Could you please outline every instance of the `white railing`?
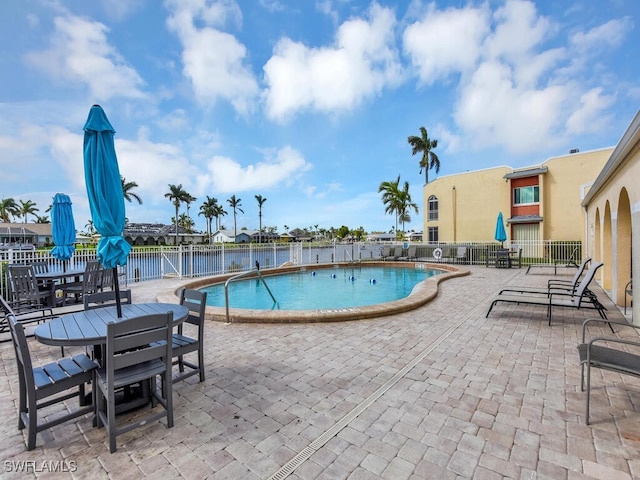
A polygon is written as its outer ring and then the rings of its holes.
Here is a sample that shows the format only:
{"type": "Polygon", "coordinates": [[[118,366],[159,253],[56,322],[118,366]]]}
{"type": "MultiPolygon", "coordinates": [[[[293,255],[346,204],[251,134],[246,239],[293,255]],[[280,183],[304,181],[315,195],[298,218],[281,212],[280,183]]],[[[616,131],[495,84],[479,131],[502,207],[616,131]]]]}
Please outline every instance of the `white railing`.
{"type": "MultiPolygon", "coordinates": [[[[276,244],[208,245],[133,247],[129,255],[127,266],[120,271],[127,283],[158,279],[168,276],[183,278],[205,277],[226,273],[252,270],[258,261],[261,269],[275,268],[287,262],[296,265],[310,265],[318,263],[361,262],[380,259],[384,244],[364,242],[348,243],[301,243],[293,242],[276,244]]],[[[415,243],[418,260],[424,261],[436,261],[433,252],[436,248],[442,249],[440,263],[459,263],[484,265],[492,252],[501,247],[499,242],[479,242],[415,243]],[[465,247],[464,259],[457,256],[458,247],[465,247]]],[[[531,241],[521,242],[517,245],[504,242],[503,247],[522,251],[522,265],[574,260],[579,264],[582,258],[581,242],[555,242],[548,240],[536,242],[531,241]]],[[[63,270],[63,264],[51,256],[49,250],[26,251],[22,250],[0,251],[0,263],[2,270],[0,277],[0,292],[6,293],[6,264],[46,261],[52,271],[63,270]]],[[[66,269],[84,269],[86,262],[95,258],[95,249],[79,249],[67,263],[66,269]]],[[[405,254],[409,244],[405,243],[405,254]]]]}

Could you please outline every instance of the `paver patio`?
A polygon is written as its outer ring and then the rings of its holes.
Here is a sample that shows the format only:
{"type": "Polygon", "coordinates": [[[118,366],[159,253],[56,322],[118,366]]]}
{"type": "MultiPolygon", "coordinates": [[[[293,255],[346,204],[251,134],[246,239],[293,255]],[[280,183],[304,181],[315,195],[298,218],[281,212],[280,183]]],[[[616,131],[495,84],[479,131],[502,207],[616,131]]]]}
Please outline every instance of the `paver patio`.
{"type": "MultiPolygon", "coordinates": [[[[164,422],[150,424],[119,437],[117,453],[109,454],[104,429],[93,429],[89,417],[39,433],[36,450],[27,453],[22,432],[17,430],[17,383],[14,353],[10,343],[0,344],[0,477],[5,478],[100,478],[325,479],[504,479],[609,479],[640,478],[640,381],[594,369],[591,427],[584,424],[584,394],[579,390],[580,372],[576,347],[582,322],[590,313],[557,308],[551,328],[546,324],[546,310],[534,306],[498,305],[486,320],[489,299],[504,285],[543,285],[550,276],[539,272],[525,276],[525,270],[470,267],[471,275],[440,283],[438,297],[428,305],[407,313],[375,319],[340,323],[273,325],[206,323],[206,381],[198,384],[196,376],[174,386],[175,428],[167,429],[164,422]]],[[[29,340],[35,365],[60,355],[60,349],[29,340]]],[[[167,280],[133,285],[135,302],[149,301],[167,280]]],[[[612,319],[622,321],[622,313],[596,288],[612,319]]],[[[55,416],[56,406],[46,411],[55,416]]]]}

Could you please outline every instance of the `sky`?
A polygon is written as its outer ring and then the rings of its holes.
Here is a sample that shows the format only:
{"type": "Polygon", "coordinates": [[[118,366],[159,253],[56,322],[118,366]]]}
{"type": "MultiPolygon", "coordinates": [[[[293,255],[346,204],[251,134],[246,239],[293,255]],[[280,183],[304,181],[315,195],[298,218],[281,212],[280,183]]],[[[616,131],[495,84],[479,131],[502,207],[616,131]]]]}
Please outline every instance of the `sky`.
{"type": "Polygon", "coordinates": [[[418,209],[404,230],[422,231],[424,173],[419,174],[419,154],[413,157],[407,139],[424,125],[431,139],[438,139],[439,173],[429,170],[429,178],[503,165],[518,167],[536,165],[575,148],[585,151],[615,146],[640,106],[640,63],[636,57],[640,39],[640,3],[636,0],[363,1],[347,0],[25,0],[0,3],[0,197],[35,201],[42,216],[57,191],[71,196],[77,230],[84,230],[90,217],[83,172],[83,127],[92,104],[101,104],[114,128],[120,174],[139,185],[135,190],[144,204],[125,203],[128,221],[170,224],[175,208],[165,196],[171,184],[179,184],[196,199],[188,211],[199,231],[207,227],[199,208],[208,195],[226,208],[223,226],[233,230],[233,212],[227,201],[234,194],[244,213],[237,211],[237,228],[259,229],[257,194],[266,199],[262,207],[262,226],[278,229],[347,227],[389,232],[395,225],[395,217],[386,213],[377,187],[384,181],[406,180],[418,209]]]}

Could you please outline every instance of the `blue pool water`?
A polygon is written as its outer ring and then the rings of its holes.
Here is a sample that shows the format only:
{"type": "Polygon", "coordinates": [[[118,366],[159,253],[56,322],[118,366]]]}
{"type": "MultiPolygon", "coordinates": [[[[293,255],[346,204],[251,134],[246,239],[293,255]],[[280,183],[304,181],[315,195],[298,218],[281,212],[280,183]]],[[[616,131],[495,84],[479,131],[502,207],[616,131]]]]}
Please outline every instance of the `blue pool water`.
{"type": "MultiPolygon", "coordinates": [[[[433,269],[386,267],[354,267],[356,268],[309,269],[305,271],[263,277],[276,300],[275,304],[261,280],[255,278],[230,282],[229,287],[229,306],[233,308],[270,310],[274,309],[293,310],[337,309],[385,303],[407,297],[418,283],[441,272],[433,269]]],[[[212,306],[225,307],[224,284],[201,288],[208,293],[207,304],[212,306]]]]}

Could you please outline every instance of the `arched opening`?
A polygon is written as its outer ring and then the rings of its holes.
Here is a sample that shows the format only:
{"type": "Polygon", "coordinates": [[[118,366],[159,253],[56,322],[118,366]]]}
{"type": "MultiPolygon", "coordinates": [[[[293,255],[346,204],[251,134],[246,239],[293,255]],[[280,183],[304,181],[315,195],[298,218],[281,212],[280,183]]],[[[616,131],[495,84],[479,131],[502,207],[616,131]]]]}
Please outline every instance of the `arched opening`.
{"type": "Polygon", "coordinates": [[[603,264],[602,271],[602,288],[609,291],[612,289],[613,277],[612,273],[613,269],[613,252],[612,229],[611,209],[609,201],[606,201],[602,229],[602,260],[603,264]]]}
{"type": "Polygon", "coordinates": [[[616,270],[615,300],[618,305],[624,305],[624,287],[631,278],[632,239],[631,212],[629,197],[626,189],[622,188],[619,198],[618,204],[616,228],[616,252],[617,256],[616,261],[616,270]]]}

